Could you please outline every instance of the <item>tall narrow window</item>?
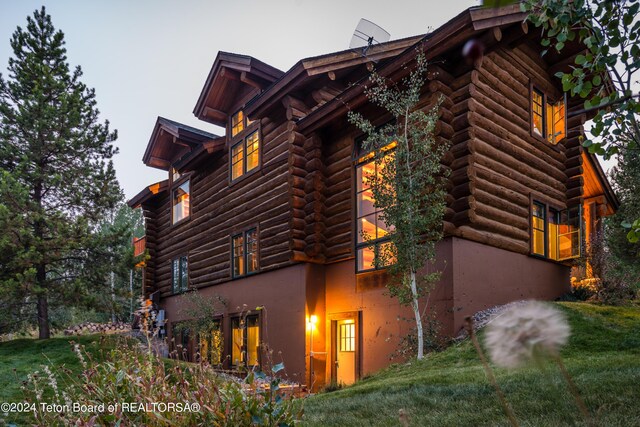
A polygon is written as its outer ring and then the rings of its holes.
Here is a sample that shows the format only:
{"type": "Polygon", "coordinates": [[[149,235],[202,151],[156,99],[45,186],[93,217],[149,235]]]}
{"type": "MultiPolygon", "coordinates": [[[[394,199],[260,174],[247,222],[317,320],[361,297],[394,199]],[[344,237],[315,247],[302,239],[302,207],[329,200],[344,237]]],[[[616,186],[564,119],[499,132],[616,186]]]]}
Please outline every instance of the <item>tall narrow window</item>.
{"type": "Polygon", "coordinates": [[[257,130],[256,132],[254,132],[246,138],[246,172],[254,169],[258,166],[259,160],[259,148],[260,142],[257,130]]]}
{"type": "Polygon", "coordinates": [[[237,178],[244,174],[244,159],[245,161],[244,152],[244,143],[240,142],[233,147],[231,153],[231,161],[232,173],[231,171],[232,180],[237,178]]]}
{"type": "Polygon", "coordinates": [[[259,270],[258,249],[258,233],[256,228],[252,228],[241,233],[237,234],[232,237],[232,255],[233,277],[237,277],[253,273],[259,270]]]}
{"type": "Polygon", "coordinates": [[[177,258],[172,261],[172,291],[174,294],[186,291],[188,288],[188,260],[187,256],[182,256],[177,258]]]}
{"type": "Polygon", "coordinates": [[[260,334],[259,319],[257,315],[250,315],[243,317],[238,317],[232,318],[232,339],[231,362],[233,366],[254,366],[259,365],[259,358],[260,334]]]}
{"type": "Polygon", "coordinates": [[[233,276],[236,277],[244,275],[246,272],[245,268],[244,245],[244,234],[240,234],[233,237],[232,240],[233,267],[233,276]]]}
{"type": "Polygon", "coordinates": [[[566,137],[566,96],[555,102],[551,101],[549,97],[541,91],[532,86],[531,89],[531,128],[532,134],[536,135],[555,145],[566,137]]]}
{"type": "Polygon", "coordinates": [[[172,223],[174,224],[190,216],[190,185],[188,180],[182,184],[173,190],[172,203],[172,223]]]}
{"type": "Polygon", "coordinates": [[[537,255],[545,256],[545,252],[546,216],[546,206],[534,201],[532,209],[532,252],[537,255]]]}
{"type": "Polygon", "coordinates": [[[244,130],[245,124],[243,111],[241,110],[232,116],[231,121],[231,133],[232,137],[235,136],[244,130]]]}
{"type": "MultiPolygon", "coordinates": [[[[387,235],[392,229],[380,217],[383,213],[376,205],[371,183],[382,171],[385,162],[376,161],[371,153],[361,157],[356,165],[356,219],[357,225],[356,230],[357,234],[356,239],[357,271],[361,272],[376,269],[376,256],[382,253],[388,253],[389,239],[387,235]]],[[[382,150],[388,151],[393,148],[386,148],[382,150]]],[[[389,153],[384,157],[393,155],[389,153]]],[[[379,264],[377,268],[383,268],[379,264]]]]}
{"type": "Polygon", "coordinates": [[[536,89],[532,89],[532,120],[533,132],[538,135],[542,137],[544,134],[544,104],[543,100],[544,96],[541,92],[536,89]]]}

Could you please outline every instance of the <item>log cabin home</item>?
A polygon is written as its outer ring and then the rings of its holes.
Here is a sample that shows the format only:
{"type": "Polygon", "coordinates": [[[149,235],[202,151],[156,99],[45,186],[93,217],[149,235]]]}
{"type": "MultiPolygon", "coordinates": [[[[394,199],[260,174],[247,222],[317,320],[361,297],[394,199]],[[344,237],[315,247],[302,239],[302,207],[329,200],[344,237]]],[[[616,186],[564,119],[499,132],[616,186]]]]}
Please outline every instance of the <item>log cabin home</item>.
{"type": "Polygon", "coordinates": [[[193,112],[200,120],[226,128],[225,135],[219,136],[163,118],[157,120],[143,158],[145,165],[167,171],[167,179],[144,188],[128,205],[143,209],[147,236],[136,247],[149,253],[144,265],[144,294],[165,310],[169,338],[185,346],[192,361],[198,348],[212,363],[227,369],[284,362],[289,378],[318,387],[331,382],[350,383],[389,364],[391,355],[411,328],[412,313],[385,293],[386,271],[373,268],[373,250],[360,239],[362,229],[377,237],[375,244],[385,243],[386,228],[378,219],[366,176],[376,172],[358,147],[362,134],[347,121],[347,110],[355,110],[382,124],[390,118],[367,100],[362,88],[374,65],[381,75],[396,81],[406,75],[420,48],[431,62],[420,108],[429,108],[443,95],[436,135],[452,142],[444,163],[451,171],[443,240],[439,243],[436,267],[443,274],[428,303],[448,336],[458,333],[466,316],[495,305],[528,298],[552,300],[570,291],[571,270],[582,249],[601,225],[601,217],[612,214],[619,204],[597,159],[579,145],[587,115],[581,112],[582,100],[564,97],[556,71],[567,69],[584,46],[569,42],[562,55],[552,50],[541,57],[540,31],[527,25],[518,5],[497,9],[470,8],[429,34],[392,41],[371,47],[366,54],[350,50],[300,60],[285,73],[251,56],[220,52],[216,57],[193,112]],[[180,295],[188,289],[198,289],[201,295],[222,297],[227,305],[214,319],[217,326],[209,335],[192,336],[185,330],[171,333],[183,318],[180,295]],[[484,57],[471,65],[460,55],[463,44],[474,37],[485,45],[484,57]]]}

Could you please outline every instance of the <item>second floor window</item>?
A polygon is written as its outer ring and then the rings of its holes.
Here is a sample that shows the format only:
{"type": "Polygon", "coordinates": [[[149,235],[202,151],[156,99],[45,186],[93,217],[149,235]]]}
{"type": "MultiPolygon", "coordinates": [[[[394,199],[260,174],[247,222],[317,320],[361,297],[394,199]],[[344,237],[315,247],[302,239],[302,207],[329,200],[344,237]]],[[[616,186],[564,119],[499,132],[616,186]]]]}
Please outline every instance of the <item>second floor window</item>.
{"type": "MultiPolygon", "coordinates": [[[[362,272],[376,269],[382,266],[376,266],[376,258],[382,252],[388,252],[391,243],[387,235],[393,229],[380,218],[382,211],[375,204],[374,194],[371,185],[372,180],[376,178],[385,162],[376,161],[372,153],[359,158],[356,167],[356,218],[357,226],[356,247],[357,271],[362,272]]],[[[394,147],[386,148],[382,149],[388,151],[394,147]]]]}
{"type": "Polygon", "coordinates": [[[238,277],[256,272],[259,268],[258,253],[258,233],[256,228],[252,228],[242,233],[238,233],[232,237],[232,277],[238,277]]]}
{"type": "Polygon", "coordinates": [[[179,293],[184,292],[188,289],[188,260],[187,256],[182,256],[172,260],[172,292],[175,294],[179,293]]]}
{"type": "Polygon", "coordinates": [[[564,97],[558,101],[554,102],[544,93],[532,85],[531,90],[531,130],[532,134],[536,135],[555,145],[566,137],[566,101],[564,97]]]}
{"type": "Polygon", "coordinates": [[[257,130],[235,144],[231,149],[231,178],[232,180],[236,179],[250,171],[255,169],[259,166],[260,148],[260,138],[257,130]]]}
{"type": "Polygon", "coordinates": [[[559,261],[581,257],[582,228],[581,207],[579,206],[570,209],[560,210],[555,209],[541,202],[533,201],[531,209],[531,253],[538,256],[559,261]]]}
{"type": "Polygon", "coordinates": [[[175,224],[180,221],[189,217],[190,213],[190,184],[189,179],[175,188],[172,193],[172,223],[175,224]]]}

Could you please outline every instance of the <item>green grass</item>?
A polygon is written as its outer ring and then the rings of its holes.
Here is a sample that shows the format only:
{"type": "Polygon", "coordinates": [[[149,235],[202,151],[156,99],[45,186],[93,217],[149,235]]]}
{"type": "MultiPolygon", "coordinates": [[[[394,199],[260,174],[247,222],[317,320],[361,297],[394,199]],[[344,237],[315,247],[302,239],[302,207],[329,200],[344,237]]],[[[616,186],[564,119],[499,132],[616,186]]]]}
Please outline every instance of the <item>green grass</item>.
{"type": "MultiPolygon", "coordinates": [[[[99,350],[112,348],[116,340],[112,337],[107,337],[101,344],[99,335],[53,338],[48,340],[20,339],[0,343],[0,402],[21,402],[25,400],[21,387],[27,378],[27,374],[42,370],[42,365],[48,365],[57,369],[63,366],[78,374],[81,369],[80,363],[70,344],[71,341],[84,345],[87,351],[95,357],[101,357],[99,350]]],[[[0,426],[3,421],[20,425],[27,425],[27,419],[24,414],[11,414],[7,419],[0,413],[0,426]]]]}
{"type": "MultiPolygon", "coordinates": [[[[437,354],[429,355],[427,359],[390,367],[351,386],[338,391],[316,395],[305,401],[305,426],[400,426],[399,411],[406,413],[410,426],[504,426],[509,425],[493,389],[488,383],[475,351],[469,342],[465,341],[437,354]]],[[[563,349],[562,356],[588,407],[597,417],[599,426],[640,426],[640,306],[616,307],[579,303],[557,303],[570,320],[572,335],[569,344],[563,349]]],[[[534,367],[511,371],[496,369],[497,379],[522,426],[555,426],[586,425],[556,367],[545,363],[544,372],[534,367]]]]}

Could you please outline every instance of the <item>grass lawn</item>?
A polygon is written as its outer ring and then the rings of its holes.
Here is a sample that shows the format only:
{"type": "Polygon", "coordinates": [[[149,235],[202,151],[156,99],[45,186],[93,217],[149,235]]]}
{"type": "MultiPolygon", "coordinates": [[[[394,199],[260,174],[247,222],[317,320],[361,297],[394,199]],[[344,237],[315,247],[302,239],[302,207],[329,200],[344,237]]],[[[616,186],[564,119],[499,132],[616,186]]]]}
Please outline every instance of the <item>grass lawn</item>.
{"type": "MultiPolygon", "coordinates": [[[[86,350],[96,357],[100,357],[98,351],[100,335],[83,336],[54,338],[46,340],[24,339],[19,339],[0,343],[0,402],[23,402],[24,398],[21,390],[22,382],[26,380],[27,374],[38,370],[42,372],[42,365],[49,365],[57,368],[63,365],[72,371],[80,372],[80,363],[70,345],[70,340],[85,346],[86,350]]],[[[0,413],[0,426],[3,422],[21,425],[27,425],[27,418],[22,414],[11,414],[7,417],[0,413]]],[[[102,346],[105,350],[113,346],[115,341],[112,337],[107,337],[102,346]]]]}
{"type": "MultiPolygon", "coordinates": [[[[440,353],[430,355],[423,361],[394,366],[362,380],[356,384],[338,391],[316,395],[305,401],[305,426],[400,426],[399,411],[405,412],[409,425],[422,426],[503,426],[509,425],[493,389],[488,383],[475,351],[469,342],[465,341],[440,353]]],[[[602,306],[584,303],[556,303],[566,313],[572,328],[572,337],[562,353],[567,368],[573,377],[588,407],[596,415],[599,426],[640,426],[640,306],[622,307],[602,306]]],[[[553,426],[586,425],[557,369],[551,365],[543,365],[544,371],[533,367],[514,371],[496,370],[497,381],[503,389],[521,426],[553,426]]]]}

